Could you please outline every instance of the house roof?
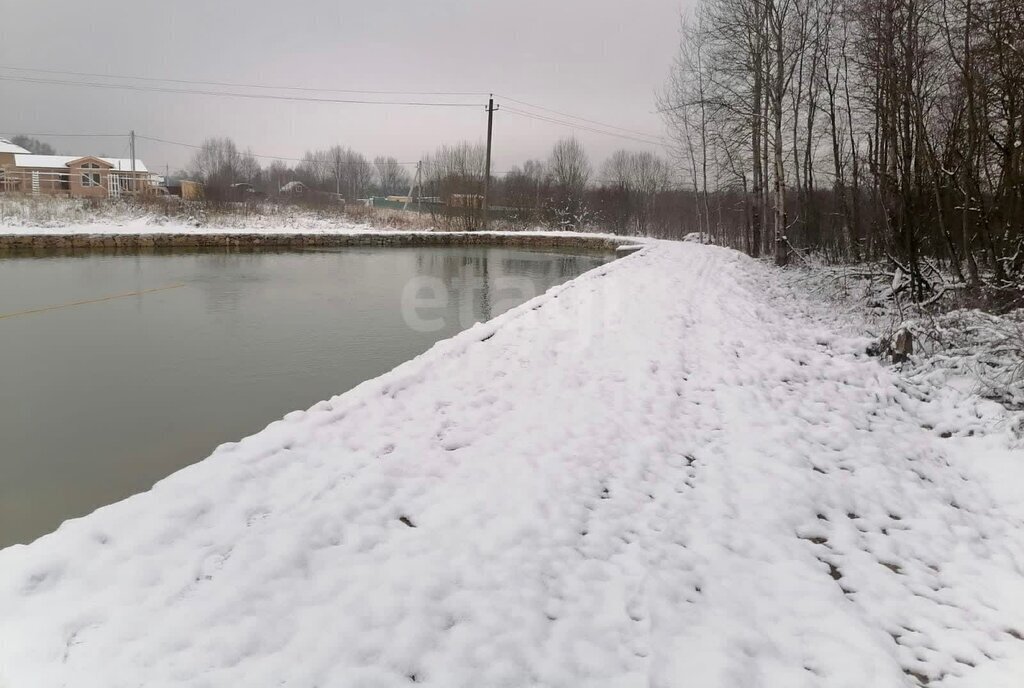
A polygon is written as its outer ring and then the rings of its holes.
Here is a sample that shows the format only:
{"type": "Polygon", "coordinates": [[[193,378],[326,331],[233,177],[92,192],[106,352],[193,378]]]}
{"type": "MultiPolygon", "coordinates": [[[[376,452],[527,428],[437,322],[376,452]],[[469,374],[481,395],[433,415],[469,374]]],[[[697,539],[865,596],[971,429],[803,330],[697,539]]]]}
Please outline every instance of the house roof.
{"type": "Polygon", "coordinates": [[[96,156],[87,155],[75,158],[67,162],[66,165],[70,167],[75,166],[79,166],[79,167],[88,162],[100,163],[109,167],[114,167],[114,164],[96,156]]]}
{"type": "MultiPolygon", "coordinates": [[[[58,169],[67,167],[69,163],[88,157],[96,156],[59,156],[24,154],[15,154],[15,167],[58,169]]],[[[129,171],[133,168],[131,159],[115,158],[109,158],[103,157],[98,159],[111,165],[114,170],[129,171]]],[[[149,172],[141,160],[135,159],[135,171],[144,173],[149,172]]]]}
{"type": "Polygon", "coordinates": [[[28,154],[30,151],[13,143],[9,139],[0,138],[0,153],[28,154]]]}

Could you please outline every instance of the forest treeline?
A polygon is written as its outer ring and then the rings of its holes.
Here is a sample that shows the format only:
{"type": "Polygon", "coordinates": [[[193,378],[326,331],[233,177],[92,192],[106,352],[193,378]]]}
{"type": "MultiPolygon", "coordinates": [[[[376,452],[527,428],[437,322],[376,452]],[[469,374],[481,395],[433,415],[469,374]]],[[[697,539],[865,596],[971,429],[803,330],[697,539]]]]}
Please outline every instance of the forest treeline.
{"type": "Polygon", "coordinates": [[[1024,262],[1024,6],[1019,0],[703,0],[684,23],[679,54],[659,103],[684,166],[693,194],[698,198],[696,222],[717,241],[757,255],[773,254],[782,265],[796,253],[809,248],[843,260],[887,259],[906,276],[914,299],[923,300],[938,288],[938,267],[944,267],[958,284],[1011,289],[1020,278],[1024,262]]]}
{"type": "MultiPolygon", "coordinates": [[[[694,217],[695,197],[680,185],[669,157],[647,152],[620,150],[598,165],[594,163],[582,144],[572,137],[559,140],[545,159],[529,160],[505,170],[491,171],[490,204],[496,217],[512,227],[542,226],[559,229],[599,228],[614,233],[677,237],[696,229],[692,222],[680,220],[694,217]]],[[[476,229],[481,225],[480,201],[484,188],[486,152],[482,144],[465,142],[441,146],[415,163],[381,155],[372,159],[347,147],[337,146],[307,152],[297,161],[274,159],[264,166],[260,157],[239,148],[231,138],[208,138],[195,153],[187,169],[177,174],[204,182],[207,197],[214,200],[238,200],[234,187],[243,182],[264,195],[282,197],[291,182],[300,182],[314,194],[305,200],[323,202],[341,198],[348,204],[371,196],[406,195],[438,200],[433,219],[447,228],[476,229]]]]}

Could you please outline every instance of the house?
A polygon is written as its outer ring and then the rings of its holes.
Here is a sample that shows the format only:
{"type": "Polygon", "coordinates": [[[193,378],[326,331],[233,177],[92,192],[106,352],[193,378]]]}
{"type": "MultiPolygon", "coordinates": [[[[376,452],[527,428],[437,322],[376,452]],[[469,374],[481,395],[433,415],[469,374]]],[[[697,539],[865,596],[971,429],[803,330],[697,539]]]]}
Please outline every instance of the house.
{"type": "Polygon", "coordinates": [[[15,144],[8,139],[0,138],[0,191],[7,190],[5,173],[7,168],[15,165],[15,155],[20,154],[30,154],[28,150],[15,144]]]}
{"type": "Polygon", "coordinates": [[[0,138],[0,169],[8,165],[14,165],[14,154],[30,154],[28,150],[15,144],[8,139],[0,138]]]}
{"type": "Polygon", "coordinates": [[[255,199],[257,193],[255,188],[252,184],[244,182],[239,182],[230,184],[228,191],[228,196],[229,200],[238,201],[245,201],[255,199]]]}
{"type": "Polygon", "coordinates": [[[130,159],[81,156],[34,155],[4,139],[0,139],[0,191],[99,198],[116,197],[126,194],[147,193],[156,186],[151,175],[141,160],[136,159],[133,165],[130,159]]]}
{"type": "Polygon", "coordinates": [[[281,186],[280,191],[281,195],[290,195],[299,196],[303,195],[308,191],[308,187],[301,181],[291,181],[281,186]]]}

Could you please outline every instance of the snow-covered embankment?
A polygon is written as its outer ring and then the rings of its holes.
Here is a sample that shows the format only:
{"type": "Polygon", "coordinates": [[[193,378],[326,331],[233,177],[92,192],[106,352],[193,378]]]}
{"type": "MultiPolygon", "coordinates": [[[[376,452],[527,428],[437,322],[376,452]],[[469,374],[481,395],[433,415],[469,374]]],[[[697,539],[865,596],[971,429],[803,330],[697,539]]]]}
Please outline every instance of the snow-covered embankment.
{"type": "Polygon", "coordinates": [[[796,686],[1015,685],[1024,671],[1024,503],[997,481],[1022,461],[1000,406],[950,390],[911,388],[862,353],[864,342],[834,335],[815,324],[815,307],[785,290],[767,268],[734,252],[690,244],[655,243],[443,343],[382,377],[278,422],[159,483],[150,491],[71,522],[31,545],[0,550],[0,686],[400,686],[796,686]]]}

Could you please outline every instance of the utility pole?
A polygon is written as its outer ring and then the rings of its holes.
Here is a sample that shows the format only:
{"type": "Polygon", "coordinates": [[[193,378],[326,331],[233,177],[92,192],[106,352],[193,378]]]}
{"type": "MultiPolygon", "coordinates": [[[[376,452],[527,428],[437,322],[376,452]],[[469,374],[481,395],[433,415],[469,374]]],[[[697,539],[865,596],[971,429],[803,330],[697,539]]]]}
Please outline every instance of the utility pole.
{"type": "Polygon", "coordinates": [[[482,225],[483,229],[488,229],[490,179],[491,175],[491,152],[492,144],[493,114],[497,108],[494,105],[493,94],[491,94],[487,108],[488,115],[487,138],[484,189],[482,207],[482,225]]]}
{"type": "Polygon", "coordinates": [[[131,181],[131,189],[134,196],[137,190],[136,185],[136,153],[135,134],[134,130],[130,130],[130,145],[131,167],[132,176],[131,181]]]}
{"type": "Polygon", "coordinates": [[[403,211],[407,210],[411,199],[417,201],[417,211],[420,211],[420,205],[418,201],[420,182],[421,184],[421,172],[422,160],[418,161],[417,160],[415,177],[411,183],[407,197],[403,207],[403,211]]]}

